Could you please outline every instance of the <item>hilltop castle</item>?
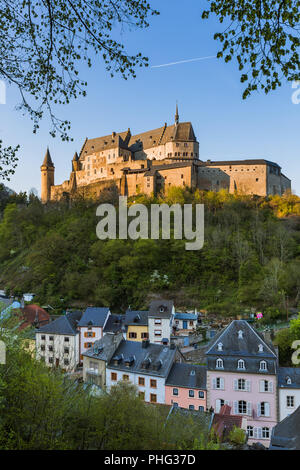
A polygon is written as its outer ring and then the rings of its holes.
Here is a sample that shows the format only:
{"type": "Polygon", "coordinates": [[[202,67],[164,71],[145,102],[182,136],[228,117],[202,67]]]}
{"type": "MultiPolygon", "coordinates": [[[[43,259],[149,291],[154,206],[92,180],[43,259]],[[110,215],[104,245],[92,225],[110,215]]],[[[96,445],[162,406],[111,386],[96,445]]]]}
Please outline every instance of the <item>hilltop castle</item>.
{"type": "Polygon", "coordinates": [[[121,195],[132,196],[140,193],[151,194],[156,194],[172,186],[186,186],[203,190],[209,190],[218,191],[223,188],[232,193],[235,192],[265,196],[273,194],[282,194],[286,191],[291,189],[291,181],[281,173],[281,167],[277,164],[263,159],[231,161],[200,161],[199,156],[199,145],[190,122],[179,122],[178,106],[176,107],[175,124],[168,126],[166,122],[162,127],[133,136],[128,128],[127,131],[93,139],[86,138],[79,156],[76,152],[73,158],[70,179],[59,185],[54,185],[54,173],[55,169],[48,148],[41,169],[41,197],[43,202],[69,197],[79,194],[86,196],[98,197],[103,189],[107,188],[116,187],[121,195]]]}

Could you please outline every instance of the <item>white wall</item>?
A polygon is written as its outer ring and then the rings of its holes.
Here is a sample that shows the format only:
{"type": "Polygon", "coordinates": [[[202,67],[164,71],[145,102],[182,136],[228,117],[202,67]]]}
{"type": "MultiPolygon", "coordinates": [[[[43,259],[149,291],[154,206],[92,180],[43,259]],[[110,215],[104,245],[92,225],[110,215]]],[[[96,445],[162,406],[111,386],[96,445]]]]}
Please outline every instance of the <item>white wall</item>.
{"type": "Polygon", "coordinates": [[[279,388],[279,421],[281,421],[286,417],[294,412],[300,405],[300,389],[285,389],[279,388]],[[287,396],[294,396],[294,407],[287,407],[287,396]]]}
{"type": "Polygon", "coordinates": [[[79,334],[73,335],[59,335],[40,333],[36,333],[36,358],[39,360],[45,357],[45,364],[50,367],[55,366],[56,364],[56,360],[59,360],[59,366],[64,369],[70,371],[75,369],[79,362],[79,334]],[[69,359],[69,365],[64,365],[64,359],[69,359]],[[65,347],[69,347],[69,353],[64,352],[65,347]],[[40,350],[42,345],[46,346],[45,347],[45,351],[40,350]],[[53,352],[49,351],[49,346],[53,346],[53,352]],[[50,357],[54,358],[53,359],[53,363],[48,362],[50,357]],[[53,341],[50,341],[49,337],[53,337],[53,341]],[[65,338],[69,338],[69,342],[65,341],[65,338]],[[42,340],[42,336],[45,336],[45,340],[42,340]]]}

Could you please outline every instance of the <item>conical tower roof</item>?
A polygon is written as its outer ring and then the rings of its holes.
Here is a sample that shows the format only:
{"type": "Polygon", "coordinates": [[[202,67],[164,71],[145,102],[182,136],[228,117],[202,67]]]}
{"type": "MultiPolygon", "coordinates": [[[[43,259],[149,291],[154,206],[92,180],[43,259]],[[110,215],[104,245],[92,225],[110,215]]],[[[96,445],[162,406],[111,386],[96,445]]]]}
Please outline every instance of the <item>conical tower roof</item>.
{"type": "Polygon", "coordinates": [[[79,159],[77,152],[75,152],[73,159],[73,161],[78,161],[79,159]]]}
{"type": "Polygon", "coordinates": [[[50,167],[54,167],[54,165],[51,158],[48,146],[47,149],[43,163],[44,166],[50,167]]]}

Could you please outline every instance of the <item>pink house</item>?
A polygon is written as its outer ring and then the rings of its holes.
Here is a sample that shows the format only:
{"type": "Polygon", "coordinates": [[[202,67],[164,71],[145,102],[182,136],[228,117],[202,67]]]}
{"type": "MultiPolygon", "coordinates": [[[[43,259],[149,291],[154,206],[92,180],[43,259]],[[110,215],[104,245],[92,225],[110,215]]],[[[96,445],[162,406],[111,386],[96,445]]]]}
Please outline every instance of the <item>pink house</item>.
{"type": "Polygon", "coordinates": [[[247,431],[249,443],[260,442],[267,447],[269,446],[272,429],[278,422],[277,409],[277,372],[278,364],[276,352],[272,346],[266,342],[262,336],[247,322],[243,320],[235,320],[224,330],[213,339],[206,353],[207,361],[207,398],[208,408],[212,407],[217,414],[223,405],[230,405],[232,414],[247,418],[247,431]]]}
{"type": "Polygon", "coordinates": [[[174,363],[166,380],[165,393],[165,403],[168,405],[173,405],[192,410],[206,411],[206,367],[197,365],[182,363],[174,363]]]}

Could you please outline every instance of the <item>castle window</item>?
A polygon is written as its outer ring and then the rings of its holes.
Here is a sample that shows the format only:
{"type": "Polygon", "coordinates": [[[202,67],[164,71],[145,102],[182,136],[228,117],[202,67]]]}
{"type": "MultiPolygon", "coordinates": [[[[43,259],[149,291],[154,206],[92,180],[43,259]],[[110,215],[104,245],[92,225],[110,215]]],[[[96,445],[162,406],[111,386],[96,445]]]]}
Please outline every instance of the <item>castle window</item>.
{"type": "Polygon", "coordinates": [[[256,182],[260,181],[259,180],[259,178],[256,178],[256,182]]]}

